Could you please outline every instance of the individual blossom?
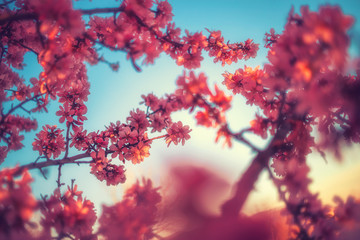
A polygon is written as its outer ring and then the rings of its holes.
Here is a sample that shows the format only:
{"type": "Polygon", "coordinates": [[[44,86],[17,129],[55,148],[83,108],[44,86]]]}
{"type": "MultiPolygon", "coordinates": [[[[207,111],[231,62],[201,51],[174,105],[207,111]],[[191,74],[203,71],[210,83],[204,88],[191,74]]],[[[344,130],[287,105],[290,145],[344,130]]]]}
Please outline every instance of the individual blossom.
{"type": "Polygon", "coordinates": [[[202,125],[206,127],[211,127],[215,125],[214,120],[210,115],[210,114],[207,108],[203,111],[198,111],[195,116],[196,120],[197,120],[197,124],[202,125]]]}
{"type": "Polygon", "coordinates": [[[87,120],[87,117],[83,116],[87,113],[87,108],[85,104],[81,103],[80,103],[74,102],[76,103],[72,103],[71,108],[72,109],[74,110],[74,116],[76,119],[74,118],[73,123],[78,125],[82,125],[85,120],[87,120]]]}
{"type": "Polygon", "coordinates": [[[267,137],[267,132],[270,124],[269,119],[261,117],[262,116],[256,115],[256,119],[252,120],[250,123],[251,128],[249,129],[252,131],[256,134],[260,136],[264,139],[268,138],[267,137]]]}
{"type": "Polygon", "coordinates": [[[176,62],[178,66],[183,66],[188,69],[200,68],[200,64],[203,59],[203,58],[201,55],[201,51],[196,51],[195,53],[191,53],[185,52],[184,54],[177,57],[176,62]]]}
{"type": "Polygon", "coordinates": [[[211,102],[215,104],[219,107],[222,108],[222,111],[226,111],[227,110],[231,107],[230,103],[232,99],[232,96],[226,96],[224,92],[219,89],[217,85],[215,85],[215,94],[211,94],[210,99],[211,102]]]}
{"type": "Polygon", "coordinates": [[[230,90],[232,90],[233,94],[237,94],[240,93],[243,87],[243,79],[241,75],[240,75],[237,70],[234,75],[228,72],[226,72],[223,74],[224,80],[222,83],[230,90]]]}
{"type": "Polygon", "coordinates": [[[59,120],[60,123],[63,123],[65,120],[70,123],[73,122],[73,117],[75,113],[75,110],[70,108],[71,107],[67,104],[64,104],[64,106],[59,106],[60,110],[56,112],[57,117],[58,116],[61,116],[59,120]]]}
{"type": "Polygon", "coordinates": [[[116,121],[116,123],[109,123],[111,124],[107,127],[106,128],[110,138],[112,142],[116,142],[118,140],[120,132],[121,132],[124,127],[124,124],[121,124],[120,121],[116,121]]]}
{"type": "Polygon", "coordinates": [[[149,119],[151,123],[150,122],[150,127],[154,128],[151,130],[152,133],[156,131],[161,132],[169,123],[169,121],[170,119],[162,114],[163,113],[157,112],[151,115],[150,115],[149,119]]]}
{"type": "Polygon", "coordinates": [[[275,34],[275,31],[272,27],[270,30],[270,33],[265,33],[265,37],[264,39],[265,43],[264,47],[267,48],[271,48],[272,44],[276,43],[278,38],[279,38],[280,35],[279,34],[275,34]]]}
{"type": "Polygon", "coordinates": [[[158,96],[157,98],[154,94],[150,93],[151,94],[145,95],[140,96],[142,97],[144,101],[140,102],[143,103],[153,111],[154,111],[158,109],[159,101],[158,96]]]}
{"type": "Polygon", "coordinates": [[[123,139],[127,142],[131,144],[133,144],[137,142],[137,138],[139,134],[136,130],[131,130],[130,127],[126,126],[119,132],[119,139],[123,139]]]}
{"type": "Polygon", "coordinates": [[[137,109],[135,110],[137,111],[131,111],[130,113],[130,117],[127,118],[127,121],[131,127],[133,127],[137,130],[139,131],[144,130],[148,129],[147,128],[150,124],[144,111],[137,109]]]}
{"type": "Polygon", "coordinates": [[[115,143],[110,146],[110,150],[113,151],[111,157],[114,158],[118,157],[120,161],[124,161],[124,153],[128,152],[127,151],[127,149],[125,145],[126,141],[123,139],[115,143]]]}
{"type": "Polygon", "coordinates": [[[223,125],[225,126],[220,127],[218,131],[217,130],[217,135],[215,141],[216,142],[218,142],[220,138],[224,137],[225,139],[225,141],[223,145],[224,147],[227,144],[230,149],[232,147],[232,143],[231,141],[232,137],[231,133],[230,133],[228,128],[227,125],[223,125]]]}
{"type": "Polygon", "coordinates": [[[215,63],[219,61],[219,60],[222,61],[222,64],[224,67],[225,63],[231,64],[232,61],[226,57],[227,54],[225,53],[229,50],[230,50],[228,45],[225,42],[224,44],[224,39],[221,34],[221,31],[210,31],[207,29],[208,30],[210,34],[208,38],[209,44],[209,54],[210,57],[215,56],[214,61],[215,63]]]}
{"type": "Polygon", "coordinates": [[[108,146],[109,140],[109,133],[106,131],[101,131],[100,134],[98,130],[97,132],[92,132],[88,134],[90,144],[92,144],[97,150],[100,149],[105,148],[108,146]]]}
{"type": "Polygon", "coordinates": [[[66,91],[60,91],[58,94],[60,103],[65,103],[65,102],[69,103],[69,104],[77,101],[79,102],[83,102],[87,101],[89,93],[89,83],[83,82],[80,84],[78,84],[74,86],[73,85],[71,89],[67,89],[66,91]]]}
{"type": "Polygon", "coordinates": [[[201,50],[208,46],[208,42],[206,36],[204,36],[201,32],[193,33],[195,34],[190,34],[188,30],[185,31],[186,35],[186,36],[183,37],[183,39],[185,43],[183,46],[183,49],[191,55],[197,54],[201,55],[201,50]]]}
{"type": "Polygon", "coordinates": [[[128,160],[132,161],[133,164],[137,164],[143,162],[145,157],[146,157],[150,156],[149,149],[150,149],[150,145],[149,142],[140,141],[139,143],[138,143],[134,146],[130,147],[126,154],[125,155],[125,159],[128,160]]]}
{"type": "Polygon", "coordinates": [[[271,167],[272,167],[274,172],[276,175],[277,176],[282,177],[286,175],[287,171],[287,164],[289,160],[287,154],[282,153],[280,154],[276,154],[272,161],[271,167]]]}
{"type": "Polygon", "coordinates": [[[184,145],[186,140],[190,139],[190,135],[189,134],[192,130],[186,125],[183,126],[182,122],[178,121],[179,122],[174,123],[173,122],[167,130],[167,135],[165,139],[165,141],[168,145],[168,146],[172,143],[174,143],[176,145],[181,142],[182,144],[183,145],[184,145]]]}
{"type": "Polygon", "coordinates": [[[211,92],[208,86],[207,82],[207,78],[204,73],[200,73],[198,78],[192,70],[189,75],[190,76],[186,76],[185,71],[182,76],[178,77],[176,84],[178,85],[178,89],[176,90],[175,94],[177,97],[181,97],[183,98],[185,103],[185,107],[189,107],[195,105],[193,104],[198,104],[198,97],[199,95],[206,96],[211,94],[211,92]]]}
{"type": "Polygon", "coordinates": [[[259,48],[259,44],[254,43],[252,39],[247,39],[244,44],[245,45],[241,46],[243,53],[238,53],[238,58],[239,60],[241,56],[242,58],[243,56],[244,60],[247,60],[251,58],[255,58],[257,56],[257,52],[259,48]]]}
{"type": "Polygon", "coordinates": [[[70,147],[76,146],[75,147],[76,149],[81,150],[85,150],[88,148],[89,144],[89,138],[87,135],[87,130],[83,130],[83,127],[81,126],[79,127],[73,126],[73,132],[71,132],[71,140],[70,147]]]}
{"type": "MultiPolygon", "coordinates": [[[[181,38],[180,37],[181,33],[181,29],[176,27],[174,22],[170,23],[168,23],[166,27],[166,36],[170,39],[171,39],[175,42],[180,42],[181,38]]],[[[181,44],[176,44],[174,45],[166,41],[165,41],[163,42],[162,43],[162,47],[165,53],[169,54],[172,57],[170,58],[176,59],[179,55],[179,49],[181,48],[181,44]]]]}
{"type": "Polygon", "coordinates": [[[155,59],[158,58],[162,51],[160,44],[156,39],[155,37],[150,37],[151,41],[150,39],[151,44],[149,44],[146,42],[143,43],[145,51],[144,50],[144,54],[146,54],[146,58],[143,61],[144,64],[154,64],[155,59]]]}
{"type": "Polygon", "coordinates": [[[205,106],[203,111],[198,111],[195,117],[197,121],[197,124],[202,125],[208,127],[216,127],[221,124],[226,122],[226,120],[225,116],[223,112],[217,108],[213,107],[205,106]]]}

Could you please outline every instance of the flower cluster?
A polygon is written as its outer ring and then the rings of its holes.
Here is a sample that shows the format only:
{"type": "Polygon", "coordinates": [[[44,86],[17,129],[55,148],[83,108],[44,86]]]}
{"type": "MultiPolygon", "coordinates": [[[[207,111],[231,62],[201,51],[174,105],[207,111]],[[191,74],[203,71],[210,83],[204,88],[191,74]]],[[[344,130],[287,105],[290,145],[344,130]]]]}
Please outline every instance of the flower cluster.
{"type": "MultiPolygon", "coordinates": [[[[270,33],[272,43],[269,47],[268,59],[270,63],[265,65],[264,70],[266,74],[262,79],[263,88],[269,92],[266,97],[271,100],[270,96],[276,96],[281,92],[287,92],[287,103],[284,107],[298,116],[310,116],[316,121],[307,121],[312,124],[316,124],[324,137],[321,147],[329,147],[338,151],[340,137],[355,142],[359,142],[359,127],[355,122],[357,110],[352,107],[359,101],[348,97],[350,93],[358,89],[358,76],[344,76],[345,66],[350,39],[347,33],[354,21],[352,17],[344,15],[338,7],[325,6],[320,8],[318,12],[312,12],[306,7],[301,7],[301,15],[290,13],[288,21],[282,34],[276,36],[274,32],[270,33]],[[338,131],[336,125],[340,125],[342,130],[338,131]]],[[[310,118],[299,117],[301,120],[310,118]]]]}
{"type": "Polygon", "coordinates": [[[138,182],[125,192],[124,199],[113,206],[103,206],[103,212],[99,219],[100,223],[99,234],[106,239],[111,240],[119,239],[130,240],[150,239],[154,237],[154,226],[157,222],[157,206],[161,200],[161,198],[157,188],[154,188],[151,181],[143,179],[142,184],[138,182]]]}
{"type": "Polygon", "coordinates": [[[210,34],[208,38],[209,43],[207,47],[209,51],[209,56],[214,57],[214,63],[221,61],[224,67],[225,63],[230,65],[231,63],[235,62],[235,63],[239,60],[245,59],[246,60],[250,58],[256,58],[257,50],[259,49],[258,44],[253,43],[253,42],[250,38],[243,43],[236,43],[230,44],[224,42],[224,38],[221,35],[221,31],[210,31],[208,30],[210,34]]]}
{"type": "Polygon", "coordinates": [[[124,166],[122,165],[119,166],[114,164],[111,164],[107,157],[105,157],[105,153],[102,149],[97,152],[92,152],[91,156],[94,160],[94,163],[91,163],[91,173],[95,175],[97,179],[101,181],[105,180],[107,185],[117,185],[120,183],[124,183],[126,179],[125,174],[124,166]]]}
{"type": "Polygon", "coordinates": [[[71,239],[95,239],[92,235],[93,227],[96,220],[94,205],[90,200],[83,199],[82,192],[77,190],[77,185],[70,187],[63,195],[58,187],[54,192],[49,198],[44,198],[42,203],[41,210],[42,216],[41,224],[43,228],[42,235],[45,239],[50,239],[54,231],[61,236],[75,236],[71,239]]]}
{"type": "Polygon", "coordinates": [[[183,126],[181,122],[180,121],[175,123],[174,123],[167,129],[167,133],[168,135],[165,139],[165,140],[169,146],[172,141],[176,146],[179,142],[181,142],[183,146],[185,144],[185,140],[188,140],[190,137],[189,132],[191,132],[191,129],[190,131],[189,126],[183,126]]]}
{"type": "Polygon", "coordinates": [[[45,155],[45,157],[49,159],[53,156],[53,158],[57,158],[64,150],[65,152],[65,139],[61,132],[64,130],[58,129],[56,125],[51,126],[49,125],[45,125],[41,131],[37,134],[36,133],[37,138],[33,143],[33,149],[38,151],[40,155],[45,155]]]}
{"type": "MultiPolygon", "coordinates": [[[[0,137],[1,141],[5,141],[6,142],[8,146],[4,150],[4,152],[8,152],[10,150],[19,150],[24,145],[20,142],[25,138],[19,133],[23,131],[28,132],[37,128],[37,123],[35,120],[28,118],[21,117],[17,115],[10,115],[5,118],[0,116],[0,123],[1,121],[0,130],[0,137]]],[[[0,164],[4,159],[5,158],[0,158],[0,164]]]]}
{"type": "MultiPolygon", "coordinates": [[[[67,126],[74,125],[81,125],[85,119],[84,115],[87,111],[85,104],[89,90],[85,61],[92,65],[101,62],[107,63],[115,72],[119,67],[119,63],[111,63],[101,56],[98,46],[104,47],[112,51],[120,51],[125,52],[136,70],[141,70],[135,61],[142,59],[145,64],[153,63],[163,51],[180,65],[188,69],[200,67],[202,59],[202,51],[208,51],[210,56],[223,63],[229,63],[256,56],[258,45],[253,43],[250,39],[242,43],[225,43],[220,31],[209,31],[210,35],[206,36],[200,32],[192,33],[186,30],[182,37],[180,29],[172,22],[172,8],[168,1],[139,1],[135,0],[123,1],[118,7],[106,9],[74,10],[71,0],[63,0],[57,1],[51,0],[39,1],[17,0],[13,9],[8,8],[7,3],[0,10],[0,14],[5,17],[1,20],[0,28],[2,36],[0,69],[2,73],[0,88],[0,102],[13,101],[19,101],[6,113],[1,112],[1,125],[0,140],[8,145],[5,154],[10,150],[16,150],[22,147],[19,133],[25,129],[10,127],[3,127],[8,118],[12,116],[13,111],[21,109],[26,112],[47,111],[47,103],[58,98],[63,105],[57,113],[60,118],[60,122],[66,122],[67,126]],[[35,54],[39,63],[43,69],[37,78],[30,79],[31,84],[27,86],[24,82],[11,68],[23,69],[24,54],[28,52],[35,54]],[[26,102],[31,102],[36,105],[28,109],[23,107],[26,102]],[[98,13],[110,13],[111,17],[102,17],[98,13]],[[92,15],[88,20],[83,15],[92,15]]],[[[164,127],[159,121],[159,113],[152,116],[152,124],[157,125],[155,132],[164,127]]]]}
{"type": "Polygon", "coordinates": [[[16,167],[11,169],[3,169],[0,173],[0,222],[1,220],[0,229],[0,239],[9,239],[14,238],[21,239],[27,230],[25,228],[31,225],[30,221],[33,214],[37,207],[36,200],[32,194],[30,184],[33,180],[27,170],[21,171],[19,167],[16,167]],[[17,175],[20,173],[22,174],[18,179],[17,175]]]}
{"type": "MultiPolygon", "coordinates": [[[[353,22],[353,17],[344,15],[338,7],[324,6],[317,12],[312,12],[306,7],[301,7],[301,15],[291,12],[284,31],[280,34],[276,34],[272,28],[266,35],[266,46],[269,50],[268,55],[269,64],[265,64],[264,69],[245,67],[233,73],[224,72],[224,85],[235,94],[239,93],[246,98],[248,104],[255,104],[262,110],[264,119],[263,124],[257,120],[252,122],[252,131],[264,137],[269,129],[273,135],[278,126],[276,122],[278,118],[286,115],[290,125],[297,121],[304,121],[307,126],[302,129],[302,135],[309,135],[312,129],[311,125],[317,125],[317,129],[324,135],[322,142],[317,146],[333,148],[339,156],[338,148],[341,138],[358,143],[360,139],[357,111],[354,106],[359,103],[357,98],[347,97],[359,89],[358,76],[343,76],[349,42],[347,33],[353,22]]],[[[299,152],[309,152],[308,148],[299,152]]],[[[306,147],[313,146],[310,142],[306,147]]],[[[299,161],[304,161],[302,156],[299,161]]]]}
{"type": "Polygon", "coordinates": [[[86,114],[87,110],[85,103],[89,94],[89,83],[85,81],[78,81],[72,84],[73,86],[69,89],[65,91],[59,93],[59,98],[60,96],[59,102],[63,103],[63,106],[60,106],[60,110],[56,112],[56,116],[60,116],[59,122],[62,123],[66,121],[67,126],[74,125],[74,126],[83,124],[83,120],[84,121],[88,119],[84,116],[86,114]]]}
{"type": "Polygon", "coordinates": [[[211,92],[208,86],[206,76],[202,73],[197,76],[191,71],[188,76],[185,73],[177,79],[178,90],[176,88],[175,95],[182,100],[185,109],[190,109],[191,113],[196,107],[203,108],[196,113],[196,119],[198,124],[208,127],[219,127],[218,134],[216,141],[222,136],[226,138],[226,142],[230,148],[231,145],[230,140],[231,134],[227,126],[226,119],[224,113],[229,109],[230,109],[232,97],[227,95],[215,85],[215,93],[211,92]]]}
{"type": "MultiPolygon", "coordinates": [[[[66,143],[67,147],[74,147],[92,158],[91,167],[91,173],[95,175],[100,181],[106,181],[106,185],[116,185],[120,183],[124,183],[126,179],[124,166],[125,160],[130,161],[134,164],[141,163],[144,159],[150,155],[149,151],[153,139],[164,138],[168,146],[172,141],[176,146],[180,141],[183,145],[190,137],[189,132],[191,131],[188,126],[183,126],[181,122],[173,123],[171,119],[171,113],[182,109],[184,105],[183,99],[174,95],[168,95],[163,98],[159,98],[152,94],[142,96],[143,102],[147,108],[147,113],[139,109],[131,111],[124,124],[119,121],[112,123],[103,131],[89,132],[83,129],[82,122],[87,118],[83,115],[87,112],[83,101],[86,101],[87,93],[81,93],[79,89],[74,88],[71,92],[63,92],[59,101],[65,103],[56,114],[60,116],[60,123],[66,121],[67,129],[66,143]],[[167,134],[151,138],[147,137],[149,133],[161,132],[167,130],[167,134]],[[114,159],[119,159],[121,164],[111,161],[114,159]]],[[[49,158],[54,154],[54,158],[58,156],[64,150],[65,142],[60,130],[53,127],[48,126],[36,136],[38,137],[33,144],[34,148],[49,158]]],[[[213,101],[222,101],[220,99],[213,101]]]]}

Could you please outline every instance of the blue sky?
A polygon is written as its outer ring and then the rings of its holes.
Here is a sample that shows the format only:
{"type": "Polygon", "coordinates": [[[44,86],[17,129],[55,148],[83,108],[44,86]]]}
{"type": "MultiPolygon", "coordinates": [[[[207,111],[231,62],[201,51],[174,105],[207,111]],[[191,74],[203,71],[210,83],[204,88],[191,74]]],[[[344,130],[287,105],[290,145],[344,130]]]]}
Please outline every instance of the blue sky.
{"type": "MultiPolygon", "coordinates": [[[[328,3],[341,5],[344,13],[358,17],[360,10],[360,1],[296,1],[284,0],[268,1],[260,0],[246,1],[227,0],[223,1],[187,0],[169,0],[173,7],[174,19],[176,25],[182,29],[187,29],[191,32],[201,31],[206,32],[205,28],[212,30],[221,30],[226,41],[238,42],[251,38],[261,46],[257,58],[246,61],[241,61],[230,66],[222,67],[220,63],[214,64],[210,58],[205,56],[200,68],[195,72],[206,72],[211,88],[215,82],[220,86],[223,79],[221,75],[224,71],[232,72],[245,65],[254,67],[258,65],[262,66],[266,61],[266,50],[262,47],[264,34],[272,28],[281,33],[291,6],[298,12],[301,5],[308,4],[312,10],[316,10],[320,4],[328,3]]],[[[123,54],[119,53],[104,52],[104,56],[111,61],[120,61],[120,72],[113,72],[104,64],[88,67],[89,80],[91,84],[87,116],[89,120],[84,125],[89,131],[103,130],[105,125],[118,120],[124,122],[130,111],[139,107],[142,94],[153,93],[160,96],[175,91],[175,80],[183,71],[183,67],[178,67],[172,59],[165,55],[156,60],[154,65],[144,66],[141,73],[136,72],[123,54]]],[[[144,163],[134,166],[126,164],[129,181],[125,185],[133,183],[137,177],[144,176],[152,178],[156,184],[161,184],[165,179],[163,174],[169,162],[180,161],[187,158],[196,159],[196,164],[200,165],[213,166],[233,183],[245,169],[254,155],[251,151],[241,144],[235,143],[232,149],[223,148],[222,143],[214,144],[215,130],[196,126],[192,116],[184,112],[175,115],[174,119],[181,120],[192,127],[191,139],[183,146],[170,146],[168,149],[163,141],[156,141],[150,150],[150,157],[146,159],[144,163]]],[[[76,178],[76,182],[88,198],[94,200],[97,208],[103,203],[109,204],[120,199],[124,185],[120,185],[116,187],[108,187],[89,174],[90,167],[70,165],[63,168],[63,180],[66,184],[70,184],[70,178],[76,178]]],[[[330,179],[341,170],[345,172],[351,169],[360,169],[353,166],[359,166],[359,161],[354,156],[360,152],[358,147],[347,150],[346,155],[353,159],[340,165],[331,159],[327,165],[317,154],[311,156],[312,176],[316,177],[313,189],[317,191],[325,191],[324,199],[329,193],[330,179]]],[[[247,209],[249,213],[263,208],[266,200],[269,205],[276,206],[277,197],[272,184],[268,182],[266,174],[262,174],[256,190],[247,204],[247,209]]],[[[232,108],[227,116],[233,129],[238,130],[248,127],[250,121],[256,113],[256,109],[246,106],[243,97],[235,96],[233,102],[232,108]]],[[[12,166],[16,162],[29,162],[36,159],[36,153],[32,151],[31,143],[39,129],[35,132],[25,135],[25,148],[19,151],[10,153],[3,166],[12,166]]],[[[31,173],[36,179],[33,188],[35,195],[46,194],[51,194],[56,185],[55,180],[57,172],[55,167],[49,171],[49,180],[45,181],[36,170],[31,173]]],[[[59,106],[54,102],[49,107],[49,114],[38,114],[34,115],[39,121],[39,126],[46,124],[61,126],[55,114],[59,106]]],[[[37,76],[40,69],[36,62],[36,57],[28,53],[26,57],[28,65],[21,74],[27,79],[33,76],[37,76]]],[[[80,8],[107,7],[117,6],[119,2],[94,0],[76,2],[75,7],[80,8]]],[[[359,35],[360,29],[360,24],[356,22],[353,31],[359,35]]],[[[259,147],[265,143],[257,138],[252,138],[259,147]]],[[[351,53],[359,55],[359,49],[354,45],[351,53]]],[[[360,192],[356,187],[351,186],[351,191],[360,192]]],[[[352,179],[347,181],[360,180],[352,179]]]]}

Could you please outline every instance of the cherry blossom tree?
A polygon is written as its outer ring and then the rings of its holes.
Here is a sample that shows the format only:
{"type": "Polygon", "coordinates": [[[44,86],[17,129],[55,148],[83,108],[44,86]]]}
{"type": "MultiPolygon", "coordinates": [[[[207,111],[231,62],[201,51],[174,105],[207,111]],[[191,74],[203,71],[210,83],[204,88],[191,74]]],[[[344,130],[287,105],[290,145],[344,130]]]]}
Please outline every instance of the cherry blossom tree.
{"type": "Polygon", "coordinates": [[[172,20],[172,8],[167,0],[127,0],[114,3],[114,8],[74,9],[71,0],[6,0],[0,6],[0,102],[0,164],[6,159],[8,153],[23,148],[24,132],[37,131],[32,147],[39,155],[33,162],[2,169],[0,173],[0,239],[272,239],[356,239],[360,234],[360,202],[350,195],[346,200],[336,196],[334,206],[323,205],[317,194],[309,190],[310,179],[307,155],[315,150],[325,157],[325,152],[332,151],[340,158],[343,143],[358,144],[360,140],[360,81],[358,69],[349,69],[349,50],[350,38],[348,32],[354,21],[354,17],[346,15],[337,6],[323,6],[314,12],[304,5],[298,14],[291,10],[282,32],[276,33],[274,29],[265,34],[264,47],[268,49],[267,62],[263,67],[244,67],[232,72],[224,72],[222,85],[208,86],[206,73],[195,73],[192,69],[200,68],[204,53],[223,66],[256,57],[259,44],[250,39],[240,42],[226,41],[220,31],[207,30],[193,33],[178,28],[172,20]],[[126,190],[122,200],[111,206],[104,206],[101,212],[96,213],[92,199],[86,199],[73,181],[66,188],[62,179],[62,166],[70,164],[89,165],[91,174],[108,185],[117,185],[126,182],[125,166],[129,164],[141,164],[150,154],[153,141],[165,141],[165,146],[184,145],[191,135],[191,127],[171,118],[178,110],[194,113],[197,124],[217,131],[216,142],[223,141],[230,148],[234,141],[242,143],[256,153],[250,165],[235,184],[233,196],[221,205],[221,215],[215,216],[200,212],[196,207],[199,192],[205,179],[212,179],[213,184],[220,181],[215,175],[207,171],[190,167],[173,169],[173,180],[177,189],[170,206],[161,195],[158,189],[147,176],[126,190]],[[162,97],[145,92],[140,106],[129,113],[124,122],[116,121],[101,129],[92,132],[84,128],[90,85],[87,74],[87,66],[105,62],[113,71],[119,70],[119,63],[109,61],[101,53],[101,49],[125,53],[135,71],[141,72],[141,65],[154,64],[161,53],[168,55],[185,72],[176,79],[177,90],[162,97]],[[267,172],[286,208],[282,211],[288,221],[280,228],[267,220],[268,216],[258,215],[249,217],[241,214],[245,202],[263,170],[267,172]],[[231,106],[233,95],[241,94],[249,105],[260,109],[248,128],[232,130],[225,115],[231,106]],[[52,195],[36,199],[30,187],[32,171],[38,170],[46,177],[45,170],[57,168],[57,186],[52,195]],[[31,117],[31,113],[48,111],[47,107],[52,101],[60,104],[56,115],[61,126],[51,125],[38,126],[37,121],[31,117]],[[42,70],[37,78],[23,79],[18,73],[24,66],[24,55],[29,52],[36,55],[42,70]],[[165,233],[161,227],[164,222],[177,223],[172,220],[182,213],[183,219],[176,231],[165,233]],[[264,148],[258,147],[245,136],[252,133],[268,141],[264,148]],[[314,138],[316,132],[320,137],[314,138]]]}

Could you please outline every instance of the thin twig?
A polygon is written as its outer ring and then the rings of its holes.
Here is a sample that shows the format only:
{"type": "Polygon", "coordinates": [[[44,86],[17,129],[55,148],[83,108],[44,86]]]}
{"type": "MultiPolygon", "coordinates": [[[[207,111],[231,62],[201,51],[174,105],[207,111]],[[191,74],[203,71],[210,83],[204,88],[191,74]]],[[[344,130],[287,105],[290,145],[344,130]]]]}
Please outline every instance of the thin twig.
{"type": "Polygon", "coordinates": [[[17,109],[22,107],[25,103],[32,101],[37,98],[41,96],[42,95],[44,94],[39,94],[37,95],[36,95],[23,101],[14,107],[11,107],[11,108],[3,117],[1,121],[2,124],[8,116],[17,109]]]}
{"type": "Polygon", "coordinates": [[[66,125],[69,125],[67,126],[66,139],[66,148],[64,158],[67,158],[68,157],[69,149],[69,145],[70,139],[69,135],[70,129],[72,125],[72,123],[66,125]]]}
{"type": "Polygon", "coordinates": [[[105,13],[115,13],[119,12],[124,11],[124,7],[122,6],[115,8],[102,8],[88,9],[84,9],[79,11],[84,15],[91,15],[105,13]]]}
{"type": "Polygon", "coordinates": [[[13,42],[28,50],[32,52],[38,56],[39,54],[39,53],[35,51],[35,50],[31,48],[16,40],[12,40],[12,42],[13,42]]]}
{"type": "Polygon", "coordinates": [[[231,133],[232,136],[238,141],[246,145],[252,149],[252,150],[256,152],[260,152],[261,150],[249,141],[248,140],[244,138],[243,133],[246,131],[242,131],[239,133],[235,134],[231,133]]]}
{"type": "Polygon", "coordinates": [[[61,182],[61,169],[63,165],[61,164],[59,164],[58,169],[58,179],[56,180],[58,188],[60,188],[63,184],[61,182]]]}
{"type": "Polygon", "coordinates": [[[43,168],[39,168],[39,170],[43,177],[47,180],[47,178],[43,170],[41,169],[43,168]]]}

